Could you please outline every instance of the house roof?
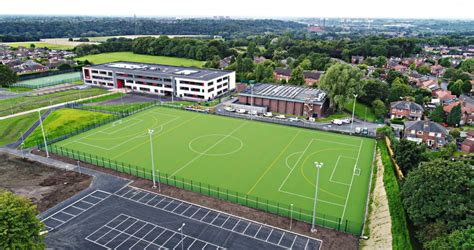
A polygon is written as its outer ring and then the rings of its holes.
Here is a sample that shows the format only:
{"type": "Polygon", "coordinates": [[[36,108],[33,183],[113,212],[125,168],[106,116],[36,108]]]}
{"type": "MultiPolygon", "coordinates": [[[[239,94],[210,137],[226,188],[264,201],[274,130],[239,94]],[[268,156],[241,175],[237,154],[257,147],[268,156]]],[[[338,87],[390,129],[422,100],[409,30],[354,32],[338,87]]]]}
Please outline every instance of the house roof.
{"type": "Polygon", "coordinates": [[[291,72],[293,72],[289,69],[279,68],[276,68],[275,71],[276,74],[280,75],[289,76],[287,77],[291,76],[291,72]]]}
{"type": "Polygon", "coordinates": [[[414,102],[404,101],[396,101],[398,102],[393,102],[390,104],[391,108],[394,108],[408,110],[422,111],[424,110],[422,106],[414,102]]]}
{"type": "Polygon", "coordinates": [[[405,129],[410,130],[439,133],[446,134],[447,134],[447,132],[446,128],[435,122],[429,121],[419,120],[421,121],[409,121],[405,122],[405,129]]]}
{"type": "Polygon", "coordinates": [[[312,79],[319,80],[322,75],[323,73],[324,75],[324,71],[305,71],[303,72],[305,79],[312,79]]]}

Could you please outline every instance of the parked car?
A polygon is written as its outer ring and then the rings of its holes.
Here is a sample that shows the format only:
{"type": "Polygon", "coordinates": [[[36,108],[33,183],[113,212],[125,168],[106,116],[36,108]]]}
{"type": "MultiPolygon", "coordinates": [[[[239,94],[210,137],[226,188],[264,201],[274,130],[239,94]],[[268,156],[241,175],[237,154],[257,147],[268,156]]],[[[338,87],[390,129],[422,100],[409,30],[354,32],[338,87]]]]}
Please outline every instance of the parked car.
{"type": "Polygon", "coordinates": [[[281,115],[283,114],[275,116],[275,118],[280,119],[285,119],[286,118],[285,115],[281,115]]]}
{"type": "Polygon", "coordinates": [[[342,125],[343,124],[342,120],[338,119],[334,119],[330,122],[333,124],[338,125],[342,125]]]}
{"type": "Polygon", "coordinates": [[[250,115],[257,115],[258,114],[256,110],[252,110],[248,112],[250,115]]]}
{"type": "Polygon", "coordinates": [[[228,106],[223,109],[229,112],[235,112],[235,109],[229,106],[228,106]]]}
{"type": "Polygon", "coordinates": [[[341,119],[342,123],[345,124],[350,124],[351,123],[351,119],[347,118],[343,119],[341,119]]]}
{"type": "Polygon", "coordinates": [[[362,131],[363,136],[364,135],[368,135],[368,128],[363,128],[362,131]]]}
{"type": "Polygon", "coordinates": [[[263,116],[267,117],[271,117],[274,115],[270,112],[267,112],[263,114],[263,116]]]}
{"type": "Polygon", "coordinates": [[[290,122],[296,122],[301,121],[296,117],[292,117],[288,119],[290,122]]]}
{"type": "Polygon", "coordinates": [[[246,110],[244,109],[239,109],[235,111],[240,114],[245,114],[246,112],[246,110]]]}
{"type": "Polygon", "coordinates": [[[360,134],[362,129],[360,127],[356,127],[355,129],[355,133],[358,134],[360,134]]]}

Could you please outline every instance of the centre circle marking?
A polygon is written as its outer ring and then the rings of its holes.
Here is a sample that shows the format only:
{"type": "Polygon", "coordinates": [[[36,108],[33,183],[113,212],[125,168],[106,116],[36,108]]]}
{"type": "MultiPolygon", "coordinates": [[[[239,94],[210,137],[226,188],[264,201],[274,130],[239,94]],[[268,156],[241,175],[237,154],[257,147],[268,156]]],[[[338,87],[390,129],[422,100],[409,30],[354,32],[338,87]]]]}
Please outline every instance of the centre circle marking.
{"type": "Polygon", "coordinates": [[[233,154],[239,151],[243,148],[243,144],[242,140],[237,137],[224,134],[210,134],[206,135],[203,135],[195,138],[190,141],[188,145],[189,149],[194,152],[198,154],[209,156],[224,156],[228,155],[233,154]],[[226,153],[205,153],[205,150],[202,152],[194,148],[193,145],[195,142],[201,139],[207,137],[219,137],[221,140],[224,136],[227,139],[231,139],[236,141],[239,143],[239,147],[233,150],[226,153]]]}

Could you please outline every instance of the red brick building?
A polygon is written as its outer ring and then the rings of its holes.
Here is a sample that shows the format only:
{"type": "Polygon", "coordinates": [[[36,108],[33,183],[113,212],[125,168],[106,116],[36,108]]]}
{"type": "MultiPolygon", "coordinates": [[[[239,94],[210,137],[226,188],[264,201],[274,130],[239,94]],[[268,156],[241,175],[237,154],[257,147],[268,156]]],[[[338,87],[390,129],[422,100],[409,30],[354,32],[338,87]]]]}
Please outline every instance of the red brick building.
{"type": "Polygon", "coordinates": [[[404,137],[408,140],[413,141],[420,143],[424,143],[432,148],[437,148],[441,147],[446,144],[446,138],[448,131],[444,127],[439,124],[435,122],[429,121],[409,121],[405,123],[404,137]]]}
{"type": "Polygon", "coordinates": [[[329,105],[329,101],[327,98],[327,93],[319,89],[287,85],[265,84],[257,84],[252,87],[254,88],[249,88],[239,93],[239,104],[261,106],[267,107],[268,111],[278,113],[317,118],[325,116],[329,105]]]}
{"type": "Polygon", "coordinates": [[[391,119],[400,118],[405,118],[411,120],[421,120],[423,113],[424,110],[422,106],[416,103],[407,101],[399,101],[395,102],[390,103],[390,113],[391,119]]]}
{"type": "MultiPolygon", "coordinates": [[[[317,85],[319,83],[320,79],[320,78],[324,72],[322,71],[304,71],[303,73],[306,85],[311,86],[315,84],[317,85]]],[[[287,83],[291,77],[292,70],[288,69],[278,68],[274,71],[274,79],[280,82],[284,79],[287,83]]]]}

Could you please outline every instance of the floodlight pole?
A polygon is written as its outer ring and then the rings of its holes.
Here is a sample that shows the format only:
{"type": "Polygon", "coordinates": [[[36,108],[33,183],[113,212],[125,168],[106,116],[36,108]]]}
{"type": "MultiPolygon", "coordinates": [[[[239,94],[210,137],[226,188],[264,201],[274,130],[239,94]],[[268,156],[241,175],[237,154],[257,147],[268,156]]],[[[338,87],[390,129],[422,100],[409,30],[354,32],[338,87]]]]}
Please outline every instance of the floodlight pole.
{"type": "Polygon", "coordinates": [[[185,223],[182,223],[182,226],[177,230],[180,232],[181,236],[181,246],[182,250],[184,250],[183,234],[185,223]]]}
{"type": "Polygon", "coordinates": [[[293,218],[292,220],[293,216],[293,204],[290,204],[290,230],[292,230],[292,222],[293,218]]]}
{"type": "Polygon", "coordinates": [[[21,138],[21,145],[20,143],[21,148],[22,158],[25,158],[23,148],[24,150],[24,137],[22,132],[20,132],[21,138]]]}
{"type": "Polygon", "coordinates": [[[356,99],[358,95],[359,94],[353,94],[354,98],[353,108],[352,113],[351,123],[350,130],[351,135],[352,133],[354,119],[355,109],[356,99]]]}
{"type": "MultiPolygon", "coordinates": [[[[150,148],[152,164],[152,178],[153,184],[152,188],[156,189],[155,174],[154,157],[153,146],[152,139],[152,135],[154,131],[153,129],[148,129],[148,132],[150,140],[150,148]]],[[[159,188],[159,192],[161,192],[161,188],[159,188]]],[[[159,180],[158,181],[159,183],[159,180]]]]}
{"type": "Polygon", "coordinates": [[[80,174],[82,174],[82,172],[80,166],[80,162],[78,159],[77,163],[77,167],[80,174]]]}
{"type": "Polygon", "coordinates": [[[39,109],[38,112],[41,128],[44,142],[46,153],[46,157],[49,158],[49,154],[48,150],[47,143],[44,130],[43,124],[40,111],[39,109]]]}
{"type": "Polygon", "coordinates": [[[314,162],[315,166],[317,170],[316,180],[315,191],[314,203],[312,221],[311,232],[313,233],[317,231],[315,227],[316,209],[317,198],[318,192],[318,185],[320,170],[321,167],[322,169],[323,163],[321,162],[314,162]]]}

